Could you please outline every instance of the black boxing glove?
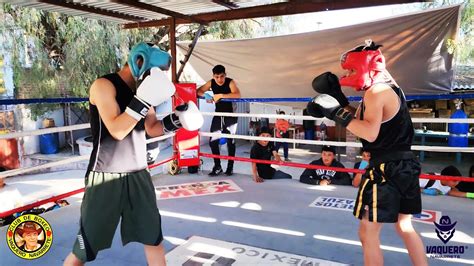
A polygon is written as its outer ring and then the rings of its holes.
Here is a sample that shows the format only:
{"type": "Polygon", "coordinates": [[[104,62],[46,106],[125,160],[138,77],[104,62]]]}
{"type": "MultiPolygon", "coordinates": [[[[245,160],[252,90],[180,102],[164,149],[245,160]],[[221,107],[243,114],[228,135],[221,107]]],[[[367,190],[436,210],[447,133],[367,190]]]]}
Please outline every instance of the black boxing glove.
{"type": "Polygon", "coordinates": [[[316,118],[320,118],[324,117],[324,116],[322,112],[316,103],[312,102],[314,101],[312,100],[308,102],[307,107],[307,113],[312,116],[316,118]]]}
{"type": "Polygon", "coordinates": [[[346,97],[343,93],[337,76],[330,72],[326,72],[314,78],[312,82],[312,86],[315,91],[321,94],[327,94],[331,96],[336,99],[339,103],[341,107],[346,107],[349,103],[346,97]]]}
{"type": "Polygon", "coordinates": [[[341,125],[345,127],[352,121],[353,117],[352,113],[348,111],[341,107],[338,101],[333,97],[326,94],[322,94],[312,99],[312,101],[315,105],[314,107],[318,109],[325,117],[332,120],[341,125]]]}

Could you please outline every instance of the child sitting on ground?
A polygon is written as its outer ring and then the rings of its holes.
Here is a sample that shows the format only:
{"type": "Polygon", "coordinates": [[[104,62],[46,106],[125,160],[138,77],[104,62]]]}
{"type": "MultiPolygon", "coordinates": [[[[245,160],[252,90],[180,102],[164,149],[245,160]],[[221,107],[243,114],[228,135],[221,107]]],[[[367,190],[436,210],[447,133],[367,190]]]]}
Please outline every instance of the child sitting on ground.
{"type": "MultiPolygon", "coordinates": [[[[426,195],[430,195],[434,196],[441,195],[447,195],[457,197],[469,198],[474,199],[474,193],[469,192],[465,192],[459,191],[456,187],[460,181],[444,180],[436,180],[420,179],[420,184],[421,192],[426,195]]],[[[462,176],[460,172],[456,167],[451,165],[445,168],[441,171],[441,176],[462,176]]]]}
{"type": "MultiPolygon", "coordinates": [[[[264,179],[292,179],[291,175],[275,169],[269,164],[256,163],[252,162],[252,168],[253,180],[258,183],[264,182],[264,179]]],[[[274,149],[273,142],[266,141],[262,140],[258,140],[251,149],[250,156],[251,159],[266,160],[271,160],[271,157],[274,156],[276,161],[282,161],[276,150],[274,149]]],[[[258,137],[272,137],[267,126],[261,127],[258,137]]]]}

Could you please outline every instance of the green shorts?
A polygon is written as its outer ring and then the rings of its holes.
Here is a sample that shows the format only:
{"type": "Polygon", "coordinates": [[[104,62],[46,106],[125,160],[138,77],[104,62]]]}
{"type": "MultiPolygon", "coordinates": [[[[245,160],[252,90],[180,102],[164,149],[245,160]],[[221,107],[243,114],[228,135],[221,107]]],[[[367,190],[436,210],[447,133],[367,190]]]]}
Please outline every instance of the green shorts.
{"type": "Polygon", "coordinates": [[[80,228],[72,252],[83,262],[94,260],[99,251],[110,247],[118,224],[121,217],[121,236],[123,245],[132,242],[138,242],[147,245],[159,245],[163,239],[161,228],[161,217],[156,202],[156,195],[149,171],[146,169],[141,171],[129,173],[106,173],[90,171],[86,177],[85,182],[86,186],[81,208],[80,228]]]}

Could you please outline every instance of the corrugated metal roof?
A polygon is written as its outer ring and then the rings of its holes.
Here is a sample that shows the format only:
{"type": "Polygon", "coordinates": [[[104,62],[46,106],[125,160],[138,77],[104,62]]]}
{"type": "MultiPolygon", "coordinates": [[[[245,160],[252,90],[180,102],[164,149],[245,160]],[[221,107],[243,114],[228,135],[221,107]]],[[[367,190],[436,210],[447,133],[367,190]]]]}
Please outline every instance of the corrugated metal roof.
{"type": "MultiPolygon", "coordinates": [[[[54,12],[58,12],[73,16],[78,16],[109,21],[116,23],[128,23],[136,21],[142,21],[162,19],[170,16],[166,15],[120,3],[116,3],[111,1],[92,0],[80,1],[82,0],[64,1],[57,1],[67,4],[72,4],[72,3],[86,7],[109,12],[113,12],[117,14],[137,17],[135,20],[110,16],[103,14],[97,14],[93,12],[89,12],[43,2],[40,0],[24,1],[26,0],[0,0],[0,3],[10,3],[13,5],[39,9],[54,12]]],[[[230,9],[220,4],[215,3],[210,0],[202,1],[185,0],[169,1],[161,1],[153,0],[151,1],[138,1],[140,2],[183,14],[190,15],[228,10],[230,9]]],[[[241,8],[257,6],[286,1],[258,0],[236,0],[231,1],[236,4],[241,8]]],[[[45,1],[49,3],[54,1],[45,1]]]]}
{"type": "Polygon", "coordinates": [[[462,65],[460,66],[456,66],[455,69],[455,80],[453,84],[453,90],[454,92],[458,92],[469,91],[469,92],[474,91],[474,66],[468,65],[462,65]]]}

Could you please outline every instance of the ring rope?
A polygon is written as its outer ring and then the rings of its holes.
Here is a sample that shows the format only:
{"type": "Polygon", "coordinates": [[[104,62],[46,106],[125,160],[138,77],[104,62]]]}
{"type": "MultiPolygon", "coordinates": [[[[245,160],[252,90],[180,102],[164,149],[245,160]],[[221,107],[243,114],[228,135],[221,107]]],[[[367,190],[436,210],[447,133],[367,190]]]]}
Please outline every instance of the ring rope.
{"type": "MultiPolygon", "coordinates": [[[[0,139],[7,139],[46,134],[52,133],[86,129],[90,128],[90,123],[84,123],[75,125],[58,127],[47,128],[35,130],[25,131],[21,131],[4,134],[0,134],[0,139]]],[[[288,115],[266,114],[249,114],[245,113],[207,112],[200,112],[205,116],[214,116],[237,117],[260,118],[266,118],[302,120],[327,121],[330,121],[325,118],[315,118],[311,116],[298,116],[288,115]]],[[[417,123],[467,123],[472,124],[474,123],[474,119],[461,119],[439,118],[412,118],[412,122],[417,123]]],[[[166,116],[166,114],[163,114],[159,116],[166,116]]]]}
{"type": "MultiPolygon", "coordinates": [[[[13,105],[26,104],[49,103],[75,103],[88,102],[90,98],[84,97],[67,97],[63,98],[40,98],[18,99],[0,99],[0,105],[13,105]]],[[[417,100],[443,100],[466,99],[474,99],[474,93],[463,93],[461,94],[444,94],[422,95],[406,95],[406,101],[417,100]]],[[[249,98],[227,99],[222,99],[222,101],[231,102],[307,102],[313,99],[311,97],[291,98],[280,97],[278,98],[249,98]]],[[[348,101],[357,102],[362,100],[362,96],[347,96],[348,101]]],[[[204,99],[204,97],[199,97],[200,99],[204,99]]]]}
{"type": "MultiPolygon", "coordinates": [[[[238,135],[222,133],[200,132],[198,133],[202,136],[209,137],[221,137],[238,139],[249,140],[259,140],[276,142],[293,143],[299,144],[322,145],[328,145],[342,147],[356,147],[360,148],[363,145],[359,142],[350,142],[328,141],[322,141],[310,140],[296,139],[265,137],[254,136],[238,135]]],[[[413,150],[422,151],[445,152],[455,152],[470,153],[474,153],[474,148],[466,147],[455,147],[433,146],[419,146],[415,145],[410,148],[413,150]]]]}
{"type": "MultiPolygon", "coordinates": [[[[217,158],[227,160],[239,161],[255,163],[270,164],[300,168],[311,169],[317,169],[332,170],[337,172],[358,173],[365,173],[365,170],[349,168],[332,167],[316,165],[307,164],[281,161],[283,162],[268,160],[263,160],[240,157],[219,155],[215,155],[207,153],[200,153],[200,156],[204,157],[213,158],[217,158]]],[[[474,182],[474,178],[467,177],[461,176],[447,176],[424,174],[420,174],[420,178],[424,179],[443,180],[459,181],[470,182],[474,182]]]]}
{"type": "Polygon", "coordinates": [[[18,138],[28,136],[32,136],[46,134],[52,133],[69,131],[85,129],[90,128],[90,124],[88,123],[82,123],[84,124],[79,124],[70,126],[54,127],[35,130],[27,131],[21,131],[4,134],[0,134],[0,139],[5,139],[18,138]]]}
{"type": "Polygon", "coordinates": [[[13,214],[16,213],[31,209],[47,203],[59,200],[65,198],[84,192],[85,188],[81,188],[72,191],[55,196],[54,196],[41,200],[35,202],[19,207],[3,212],[0,213],[0,218],[3,218],[13,214]]]}
{"type": "Polygon", "coordinates": [[[43,103],[47,104],[60,103],[77,103],[86,102],[90,99],[89,98],[69,97],[71,98],[66,97],[66,98],[41,98],[19,99],[1,99],[0,101],[0,105],[9,105],[30,104],[39,104],[43,103]]]}
{"type": "MultiPolygon", "coordinates": [[[[289,115],[269,114],[244,113],[217,112],[201,112],[203,116],[213,116],[236,117],[261,118],[287,119],[298,120],[304,120],[327,121],[331,121],[326,118],[317,118],[310,116],[289,115]]],[[[474,118],[459,119],[443,118],[412,118],[412,122],[417,123],[467,123],[474,124],[474,118]]]]}
{"type": "MultiPolygon", "coordinates": [[[[21,131],[4,134],[0,134],[0,139],[5,139],[18,138],[28,136],[42,135],[45,134],[61,132],[77,130],[86,129],[90,128],[90,124],[88,123],[85,123],[81,124],[73,125],[69,126],[55,127],[41,129],[35,130],[25,131],[21,131]]],[[[154,138],[147,140],[147,143],[155,142],[164,139],[158,139],[162,137],[162,136],[155,138],[154,138]]],[[[174,132],[173,135],[168,137],[170,137],[174,136],[174,132]]],[[[171,134],[167,134],[167,136],[169,135],[171,134]]]]}
{"type": "Polygon", "coordinates": [[[162,136],[156,137],[149,139],[146,140],[146,142],[147,144],[160,141],[170,138],[171,138],[175,136],[175,132],[171,133],[169,133],[162,136]]]}
{"type": "Polygon", "coordinates": [[[152,169],[158,167],[160,165],[164,164],[168,162],[176,159],[176,156],[173,156],[169,158],[156,163],[148,166],[149,169],[152,169]]]}
{"type": "MultiPolygon", "coordinates": [[[[85,188],[81,188],[69,192],[54,196],[44,199],[19,207],[4,212],[0,212],[0,218],[3,218],[13,214],[16,213],[31,209],[32,208],[37,207],[46,203],[59,200],[65,198],[81,193],[85,191],[85,188]]],[[[169,158],[161,161],[152,165],[148,166],[148,169],[152,169],[160,165],[168,162],[175,159],[177,157],[173,156],[169,158]]]]}
{"type": "MultiPolygon", "coordinates": [[[[31,167],[19,169],[15,169],[2,172],[1,175],[3,177],[8,177],[22,174],[38,170],[41,170],[47,168],[54,167],[86,160],[90,158],[90,155],[80,155],[82,156],[77,156],[65,159],[47,163],[31,167]]],[[[174,137],[174,133],[170,134],[158,137],[147,140],[147,143],[155,142],[174,137]]]]}
{"type": "MultiPolygon", "coordinates": [[[[474,94],[470,93],[464,93],[462,94],[445,94],[423,95],[406,95],[405,97],[407,101],[418,100],[443,100],[466,99],[470,99],[474,98],[474,94]]],[[[312,97],[290,98],[278,97],[280,98],[226,98],[220,100],[227,102],[307,102],[313,99],[312,97]]],[[[347,100],[353,102],[358,102],[362,100],[362,96],[346,96],[347,100]]]]}
{"type": "Polygon", "coordinates": [[[2,172],[1,171],[1,176],[3,177],[7,177],[14,176],[34,171],[63,165],[77,162],[89,159],[91,155],[84,155],[80,156],[77,156],[57,161],[47,163],[31,167],[19,169],[10,170],[2,172]]]}
{"type": "Polygon", "coordinates": [[[226,160],[230,160],[248,162],[254,163],[271,164],[299,168],[312,169],[316,170],[317,169],[331,170],[339,172],[356,173],[363,173],[366,171],[364,170],[345,168],[334,167],[322,166],[312,165],[308,164],[291,162],[283,162],[268,160],[254,159],[242,157],[229,156],[219,155],[215,155],[207,153],[200,153],[200,156],[204,157],[213,158],[217,158],[226,160]]]}

